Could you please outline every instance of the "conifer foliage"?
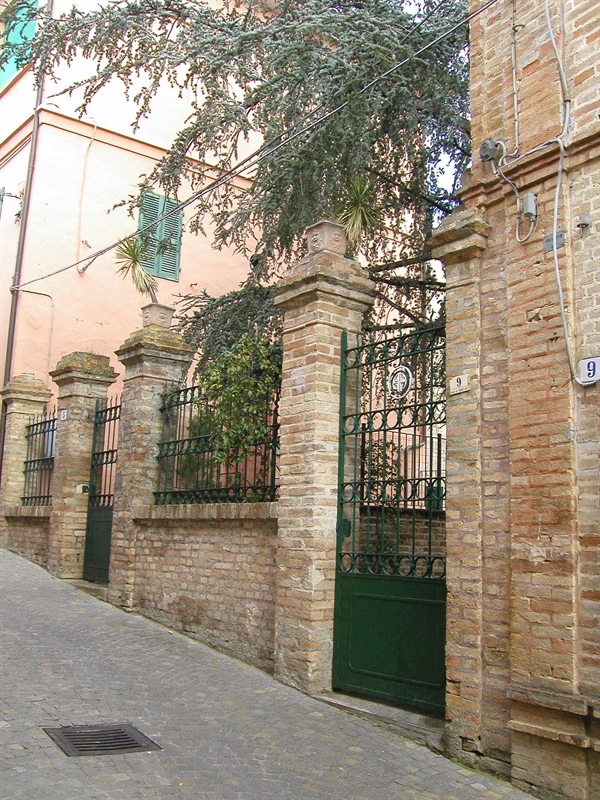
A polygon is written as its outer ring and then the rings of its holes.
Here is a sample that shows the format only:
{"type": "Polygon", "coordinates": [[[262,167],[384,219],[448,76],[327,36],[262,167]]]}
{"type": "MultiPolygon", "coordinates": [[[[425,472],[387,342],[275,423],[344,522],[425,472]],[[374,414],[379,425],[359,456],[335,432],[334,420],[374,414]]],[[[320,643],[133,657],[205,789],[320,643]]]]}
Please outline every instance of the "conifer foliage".
{"type": "Polygon", "coordinates": [[[252,265],[263,275],[278,271],[301,251],[305,227],[346,207],[357,187],[368,187],[369,209],[364,208],[361,241],[355,246],[373,263],[409,258],[422,252],[434,218],[453,207],[452,192],[443,192],[438,183],[440,163],[450,163],[459,175],[469,159],[467,30],[465,24],[430,49],[412,57],[466,14],[466,0],[226,0],[222,4],[200,0],[117,0],[87,11],[75,9],[54,18],[29,0],[13,0],[3,14],[7,27],[28,7],[39,19],[34,43],[11,44],[8,36],[0,61],[15,55],[24,63],[32,59],[36,73],[65,78],[61,67],[78,59],[77,84],[57,89],[73,91],[83,112],[97,92],[112,81],[119,81],[138,108],[134,124],[151,112],[159,87],[167,82],[192,102],[192,114],[175,137],[171,149],[150,174],[141,177],[140,190],[160,186],[166,195],[182,197],[181,181],[185,175],[196,191],[237,163],[251,149],[262,141],[264,158],[247,174],[254,182],[242,193],[229,182],[191,205],[192,225],[200,230],[207,215],[216,225],[216,245],[230,244],[253,258],[252,265]],[[269,145],[282,142],[341,105],[341,109],[273,152],[269,145]],[[408,58],[407,62],[365,90],[365,86],[408,58]],[[217,166],[209,174],[197,165],[206,161],[217,166]]]}

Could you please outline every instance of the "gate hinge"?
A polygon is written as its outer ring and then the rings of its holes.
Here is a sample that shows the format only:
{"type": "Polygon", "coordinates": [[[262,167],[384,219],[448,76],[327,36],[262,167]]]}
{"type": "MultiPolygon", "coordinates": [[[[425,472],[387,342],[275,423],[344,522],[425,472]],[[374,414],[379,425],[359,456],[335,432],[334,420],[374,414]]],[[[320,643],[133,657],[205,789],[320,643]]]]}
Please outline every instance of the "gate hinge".
{"type": "Polygon", "coordinates": [[[350,520],[346,519],[342,519],[337,522],[336,531],[338,538],[340,541],[344,538],[350,536],[351,532],[351,524],[350,520]]]}

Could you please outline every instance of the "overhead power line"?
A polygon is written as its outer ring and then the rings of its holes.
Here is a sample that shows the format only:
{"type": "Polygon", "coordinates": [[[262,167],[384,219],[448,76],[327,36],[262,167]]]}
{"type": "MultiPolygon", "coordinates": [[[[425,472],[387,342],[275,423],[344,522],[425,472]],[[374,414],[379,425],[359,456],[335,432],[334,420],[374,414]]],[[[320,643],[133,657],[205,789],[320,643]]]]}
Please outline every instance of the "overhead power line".
{"type": "MultiPolygon", "coordinates": [[[[84,264],[89,266],[98,258],[127,241],[135,238],[167,218],[179,212],[199,199],[216,190],[236,177],[258,165],[264,159],[272,156],[304,134],[309,132],[346,108],[350,102],[347,100],[295,131],[287,134],[281,134],[259,148],[226,171],[219,177],[155,219],[152,223],[73,263],[54,271],[12,287],[10,291],[17,291],[31,284],[48,278],[84,264]]],[[[499,0],[488,0],[482,6],[464,17],[433,40],[405,58],[380,75],[373,79],[354,94],[359,97],[381,81],[387,78],[403,66],[432,48],[495,4],[499,0]]],[[[407,41],[447,0],[442,1],[404,35],[401,43],[407,41]]]]}

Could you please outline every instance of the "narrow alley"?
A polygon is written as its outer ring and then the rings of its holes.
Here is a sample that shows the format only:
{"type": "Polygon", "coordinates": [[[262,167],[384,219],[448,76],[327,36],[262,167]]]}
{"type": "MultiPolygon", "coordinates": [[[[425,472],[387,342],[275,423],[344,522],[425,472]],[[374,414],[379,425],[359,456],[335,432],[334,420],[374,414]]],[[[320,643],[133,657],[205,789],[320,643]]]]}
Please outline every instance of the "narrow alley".
{"type": "Polygon", "coordinates": [[[141,617],[129,615],[46,573],[43,569],[11,553],[0,551],[0,573],[2,600],[2,701],[0,729],[3,756],[0,794],[3,800],[101,800],[239,799],[246,800],[337,798],[364,800],[471,800],[525,800],[528,796],[504,782],[471,771],[393,733],[306,696],[273,680],[269,675],[141,617]],[[130,722],[163,749],[150,752],[68,758],[41,728],[130,722]]]}

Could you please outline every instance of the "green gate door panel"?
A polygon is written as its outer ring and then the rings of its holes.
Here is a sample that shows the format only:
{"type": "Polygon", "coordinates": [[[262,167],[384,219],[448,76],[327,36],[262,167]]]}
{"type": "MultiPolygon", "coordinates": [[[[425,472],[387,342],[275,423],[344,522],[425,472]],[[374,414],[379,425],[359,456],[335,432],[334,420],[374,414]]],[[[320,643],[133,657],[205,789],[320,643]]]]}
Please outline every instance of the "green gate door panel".
{"type": "Polygon", "coordinates": [[[446,466],[445,461],[445,332],[442,326],[408,328],[401,324],[364,327],[350,344],[345,331],[342,335],[336,589],[334,618],[333,689],[367,695],[441,714],[445,707],[446,542],[445,535],[446,466]]]}
{"type": "Polygon", "coordinates": [[[439,712],[444,711],[445,681],[445,582],[433,579],[405,578],[337,573],[334,643],[333,689],[366,694],[439,712]]]}
{"type": "Polygon", "coordinates": [[[121,405],[119,397],[112,400],[97,399],[94,420],[94,431],[92,448],[85,547],[84,553],[83,576],[84,580],[108,582],[110,559],[115,475],[118,447],[118,435],[121,405]]]}
{"type": "Polygon", "coordinates": [[[108,507],[88,508],[88,514],[84,560],[83,573],[83,580],[108,582],[110,558],[113,507],[108,507]]]}

